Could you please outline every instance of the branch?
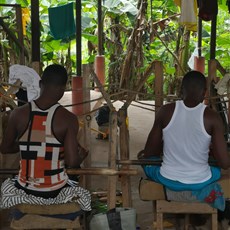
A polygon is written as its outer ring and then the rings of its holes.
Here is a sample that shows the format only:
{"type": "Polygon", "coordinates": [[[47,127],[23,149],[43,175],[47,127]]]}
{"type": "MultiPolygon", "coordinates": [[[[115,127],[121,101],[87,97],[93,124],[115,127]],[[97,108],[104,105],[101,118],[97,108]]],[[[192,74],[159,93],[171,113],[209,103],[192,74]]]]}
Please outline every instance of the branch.
{"type": "Polygon", "coordinates": [[[176,55],[169,49],[167,45],[160,36],[158,32],[153,28],[154,31],[159,40],[160,40],[167,50],[173,57],[177,63],[183,74],[185,74],[185,72],[178,59],[176,55]]]}

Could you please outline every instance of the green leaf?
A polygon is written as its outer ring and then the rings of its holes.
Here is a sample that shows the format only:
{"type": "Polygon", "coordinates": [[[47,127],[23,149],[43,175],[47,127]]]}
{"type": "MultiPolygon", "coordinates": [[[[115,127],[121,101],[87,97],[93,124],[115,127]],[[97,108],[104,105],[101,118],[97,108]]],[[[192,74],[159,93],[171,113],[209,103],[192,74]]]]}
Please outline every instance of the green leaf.
{"type": "Polygon", "coordinates": [[[117,8],[117,6],[122,2],[119,0],[106,0],[104,4],[104,7],[108,9],[117,8]]]}
{"type": "Polygon", "coordinates": [[[173,67],[167,67],[166,69],[166,73],[167,73],[171,75],[175,73],[175,68],[173,67]]]}
{"type": "Polygon", "coordinates": [[[127,1],[127,2],[124,3],[124,5],[120,10],[125,13],[129,13],[133,15],[136,15],[138,11],[138,9],[131,3],[127,1]]]}
{"type": "Polygon", "coordinates": [[[90,41],[95,44],[97,44],[98,40],[98,37],[94,35],[85,33],[82,33],[82,36],[86,39],[90,41]]]}

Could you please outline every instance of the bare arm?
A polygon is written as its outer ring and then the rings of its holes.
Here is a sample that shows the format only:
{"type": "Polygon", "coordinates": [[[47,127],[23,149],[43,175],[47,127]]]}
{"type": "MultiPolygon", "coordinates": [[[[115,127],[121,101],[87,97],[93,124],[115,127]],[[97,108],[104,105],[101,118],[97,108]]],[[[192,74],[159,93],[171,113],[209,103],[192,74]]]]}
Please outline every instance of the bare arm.
{"type": "Polygon", "coordinates": [[[148,136],[145,146],[144,150],[143,150],[140,152],[139,152],[137,157],[140,159],[143,158],[147,158],[153,156],[160,156],[162,153],[163,149],[162,132],[163,126],[162,117],[164,113],[164,109],[162,107],[156,115],[154,123],[152,128],[148,136]]]}
{"type": "Polygon", "coordinates": [[[226,169],[230,167],[230,155],[227,150],[227,146],[226,142],[224,138],[224,130],[223,123],[219,115],[219,114],[214,111],[211,111],[207,110],[206,114],[207,116],[206,117],[211,124],[211,134],[212,138],[211,143],[212,143],[211,152],[210,152],[217,161],[218,164],[221,168],[226,169]]]}
{"type": "Polygon", "coordinates": [[[77,136],[79,128],[78,120],[76,116],[74,115],[70,116],[69,115],[66,133],[64,139],[64,140],[65,162],[66,166],[72,168],[76,168],[80,167],[80,165],[86,157],[88,153],[78,142],[77,140],[77,136]]]}
{"type": "Polygon", "coordinates": [[[10,115],[6,130],[5,130],[2,141],[0,146],[0,150],[2,154],[13,153],[18,153],[19,151],[18,135],[17,128],[17,122],[18,116],[16,112],[17,111],[12,111],[10,115]]]}

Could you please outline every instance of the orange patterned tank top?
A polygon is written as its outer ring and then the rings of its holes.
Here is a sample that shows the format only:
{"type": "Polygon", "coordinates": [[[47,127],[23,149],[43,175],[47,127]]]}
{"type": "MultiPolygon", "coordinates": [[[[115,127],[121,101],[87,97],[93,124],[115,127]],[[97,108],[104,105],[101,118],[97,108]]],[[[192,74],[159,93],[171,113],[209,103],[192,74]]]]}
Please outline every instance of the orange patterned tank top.
{"type": "Polygon", "coordinates": [[[57,104],[52,106],[46,110],[41,110],[33,100],[30,104],[31,109],[31,113],[29,122],[27,127],[25,131],[19,140],[21,158],[20,163],[20,170],[18,179],[18,183],[22,186],[26,188],[31,190],[42,191],[51,191],[56,190],[62,187],[67,183],[68,177],[65,171],[64,162],[64,145],[58,141],[53,132],[52,127],[52,122],[56,109],[61,105],[57,104]]]}

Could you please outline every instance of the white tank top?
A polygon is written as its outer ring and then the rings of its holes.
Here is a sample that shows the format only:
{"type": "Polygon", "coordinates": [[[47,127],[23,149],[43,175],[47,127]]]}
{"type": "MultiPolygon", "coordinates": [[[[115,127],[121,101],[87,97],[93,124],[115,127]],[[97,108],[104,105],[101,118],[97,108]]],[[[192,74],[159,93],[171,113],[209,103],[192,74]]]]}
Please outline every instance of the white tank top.
{"type": "Polygon", "coordinates": [[[160,171],[161,175],[169,179],[178,181],[183,183],[192,184],[197,183],[201,183],[211,178],[211,172],[210,167],[208,163],[209,152],[209,148],[211,140],[211,136],[206,132],[203,119],[204,115],[205,105],[201,103],[196,106],[192,108],[186,107],[183,101],[177,101],[176,103],[174,112],[170,122],[163,130],[163,139],[164,143],[163,154],[163,162],[160,171]]]}

